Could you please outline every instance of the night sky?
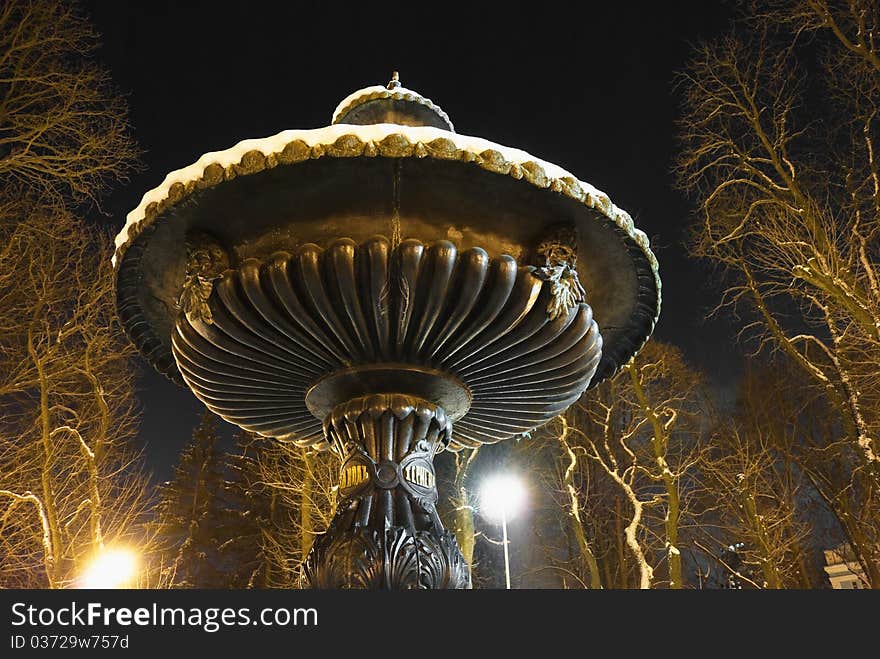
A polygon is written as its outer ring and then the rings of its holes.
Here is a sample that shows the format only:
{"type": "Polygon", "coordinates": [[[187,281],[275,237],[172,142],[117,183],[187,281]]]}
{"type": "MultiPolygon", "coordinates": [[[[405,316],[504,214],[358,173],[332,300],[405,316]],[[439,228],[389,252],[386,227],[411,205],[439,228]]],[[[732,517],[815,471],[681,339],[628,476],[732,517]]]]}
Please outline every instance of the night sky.
{"type": "MultiPolygon", "coordinates": [[[[674,72],[683,69],[693,44],[727,31],[732,9],[716,2],[628,3],[570,3],[533,2],[529,11],[513,12],[510,5],[485,7],[475,2],[463,9],[442,3],[409,3],[394,11],[387,3],[367,3],[350,11],[343,3],[215,2],[93,0],[82,4],[104,38],[98,55],[129,102],[134,133],[145,151],[145,170],[117,189],[102,205],[115,231],[122,227],[126,214],[172,170],[191,164],[204,152],[225,149],[243,139],[265,137],[290,128],[316,128],[329,124],[336,103],[358,88],[386,83],[396,69],[404,86],[431,98],[449,114],[457,131],[521,149],[560,165],[608,194],[648,235],[659,260],[664,304],[655,337],[681,346],[690,363],[703,371],[720,391],[729,388],[742,364],[730,323],[703,320],[706,310],[717,301],[718,289],[707,266],[687,258],[683,244],[692,208],[674,188],[670,172],[675,150],[675,122],[678,104],[673,88],[674,72]]],[[[160,480],[166,480],[203,407],[192,395],[144,367],[139,394],[145,410],[140,432],[149,466],[160,480]]]]}

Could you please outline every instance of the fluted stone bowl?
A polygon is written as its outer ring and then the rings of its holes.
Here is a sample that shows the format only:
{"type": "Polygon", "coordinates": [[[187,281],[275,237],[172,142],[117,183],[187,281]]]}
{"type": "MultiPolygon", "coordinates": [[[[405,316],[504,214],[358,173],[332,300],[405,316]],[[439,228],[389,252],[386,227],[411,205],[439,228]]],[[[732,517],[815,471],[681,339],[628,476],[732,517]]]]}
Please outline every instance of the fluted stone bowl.
{"type": "Polygon", "coordinates": [[[374,237],[359,245],[350,239],[335,240],[326,250],[314,244],[304,244],[293,253],[277,252],[265,260],[248,259],[219,278],[210,297],[211,323],[181,313],[172,336],[173,353],[187,386],[216,413],[248,430],[309,446],[324,444],[321,422],[337,405],[355,397],[380,393],[408,394],[441,406],[454,422],[453,446],[495,442],[534,429],[567,408],[584,392],[600,360],[602,343],[590,306],[583,302],[554,320],[548,317],[549,285],[508,255],[493,259],[480,247],[459,252],[451,242],[441,241],[429,246],[410,238],[394,249],[385,237],[374,237]]]}

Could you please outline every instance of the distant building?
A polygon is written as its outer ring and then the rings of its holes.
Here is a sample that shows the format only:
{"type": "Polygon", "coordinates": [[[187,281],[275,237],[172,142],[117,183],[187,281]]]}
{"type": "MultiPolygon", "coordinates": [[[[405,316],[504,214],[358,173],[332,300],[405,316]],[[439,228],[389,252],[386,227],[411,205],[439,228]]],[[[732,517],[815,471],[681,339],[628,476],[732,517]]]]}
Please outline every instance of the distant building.
{"type": "Polygon", "coordinates": [[[824,550],[825,564],[824,569],[827,574],[833,589],[860,589],[868,587],[864,572],[851,549],[848,545],[844,544],[829,550],[824,550]]]}

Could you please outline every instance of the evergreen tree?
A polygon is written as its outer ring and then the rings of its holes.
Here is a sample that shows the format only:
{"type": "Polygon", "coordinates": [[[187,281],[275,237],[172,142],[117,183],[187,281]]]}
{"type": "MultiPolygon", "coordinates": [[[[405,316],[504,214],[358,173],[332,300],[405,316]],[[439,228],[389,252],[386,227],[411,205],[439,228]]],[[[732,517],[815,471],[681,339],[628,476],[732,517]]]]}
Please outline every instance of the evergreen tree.
{"type": "Polygon", "coordinates": [[[161,586],[175,588],[218,588],[226,586],[221,551],[221,532],[224,505],[223,492],[225,488],[224,465],[217,451],[219,424],[218,418],[206,410],[199,424],[194,431],[192,441],[183,453],[172,480],[161,485],[156,540],[159,568],[158,580],[161,586]]]}
{"type": "Polygon", "coordinates": [[[164,588],[295,588],[300,586],[300,566],[316,534],[324,531],[332,515],[333,483],[338,467],[335,457],[325,454],[307,454],[302,450],[244,432],[235,433],[233,449],[227,453],[220,449],[219,418],[206,411],[176,469],[173,479],[160,487],[160,501],[155,529],[156,565],[152,581],[164,588]]]}
{"type": "Polygon", "coordinates": [[[217,530],[224,540],[220,547],[228,588],[263,588],[271,586],[270,571],[265,551],[265,538],[272,521],[275,498],[271,489],[265,486],[260,477],[259,453],[261,445],[268,440],[240,431],[235,436],[235,453],[228,456],[226,463],[225,504],[225,523],[222,529],[217,530]]]}

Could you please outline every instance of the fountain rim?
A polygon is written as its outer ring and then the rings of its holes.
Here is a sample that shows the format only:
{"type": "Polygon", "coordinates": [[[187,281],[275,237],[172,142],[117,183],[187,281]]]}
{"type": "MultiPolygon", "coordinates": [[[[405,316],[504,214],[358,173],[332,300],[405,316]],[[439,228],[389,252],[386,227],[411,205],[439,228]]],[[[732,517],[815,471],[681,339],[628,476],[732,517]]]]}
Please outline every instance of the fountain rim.
{"type": "MultiPolygon", "coordinates": [[[[658,265],[645,233],[635,227],[629,214],[612,203],[607,195],[558,166],[518,149],[507,147],[482,138],[463,135],[434,127],[391,124],[348,124],[340,123],[316,129],[288,130],[267,138],[244,140],[226,150],[206,153],[193,164],[169,173],[161,184],[145,193],[139,205],[128,214],[126,223],[115,239],[116,248],[112,260],[118,282],[125,272],[128,249],[137,242],[140,236],[163,221],[178,203],[185,202],[190,195],[209,190],[237,178],[258,174],[276,167],[287,167],[317,159],[409,158],[456,162],[502,176],[507,176],[539,189],[571,199],[591,210],[595,221],[613,226],[620,232],[622,240],[632,246],[631,254],[643,265],[637,269],[650,271],[654,286],[649,297],[640,298],[648,322],[632,340],[631,356],[639,352],[652,333],[660,313],[662,296],[658,265]]],[[[148,357],[150,364],[176,381],[174,377],[148,357]]],[[[617,362],[613,373],[625,364],[617,362]]],[[[143,353],[141,342],[134,341],[143,353]]]]}
{"type": "Polygon", "coordinates": [[[144,194],[139,205],[127,215],[125,225],[115,238],[115,250],[111,261],[118,272],[129,247],[146,228],[161,220],[164,214],[193,191],[214,187],[234,178],[258,173],[277,166],[291,166],[304,161],[322,158],[380,157],[399,158],[410,157],[460,161],[464,164],[472,163],[486,170],[524,180],[538,188],[548,189],[576,200],[613,222],[640,248],[653,273],[657,290],[657,304],[653,320],[659,317],[661,302],[661,285],[658,262],[651,249],[647,235],[636,227],[630,215],[612,202],[608,195],[559,166],[518,149],[504,146],[483,138],[455,133],[434,127],[381,124],[359,125],[339,123],[316,129],[286,130],[269,137],[244,140],[225,150],[205,153],[194,164],[169,172],[162,183],[144,194]]]}

